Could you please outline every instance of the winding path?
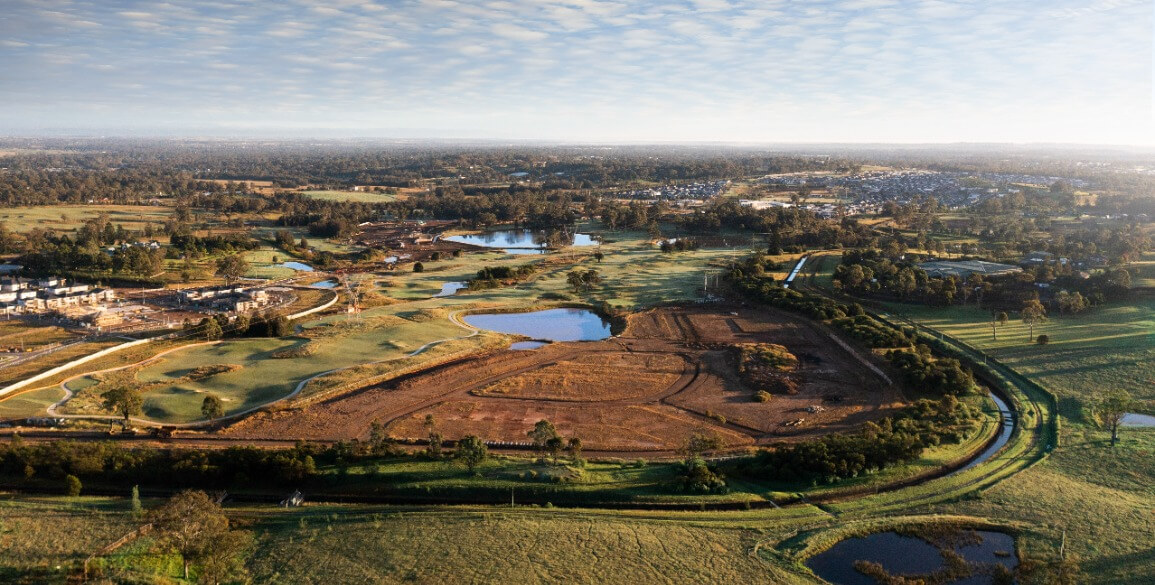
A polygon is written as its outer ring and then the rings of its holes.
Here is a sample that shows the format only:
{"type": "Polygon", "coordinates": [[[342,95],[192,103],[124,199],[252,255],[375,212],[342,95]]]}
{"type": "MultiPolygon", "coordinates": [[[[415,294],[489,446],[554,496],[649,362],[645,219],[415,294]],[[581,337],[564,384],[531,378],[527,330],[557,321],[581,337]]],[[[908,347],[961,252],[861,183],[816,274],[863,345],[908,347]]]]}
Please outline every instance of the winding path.
{"type": "MultiPolygon", "coordinates": [[[[189,429],[215,425],[221,422],[237,419],[275,404],[290,400],[298,396],[313,380],[331,374],[349,369],[399,360],[417,356],[435,346],[446,342],[470,338],[480,334],[480,330],[469,325],[460,319],[459,310],[449,314],[449,320],[456,325],[468,331],[467,335],[439,339],[428,342],[411,352],[404,355],[332,369],[315,374],[299,382],[290,393],[274,400],[231,413],[216,419],[181,423],[161,423],[147,418],[129,417],[130,422],[144,426],[189,429]]],[[[66,386],[69,382],[87,376],[130,368],[150,363],[161,358],[167,354],[197,346],[227,343],[223,341],[213,341],[179,346],[165,351],[135,363],[97,371],[78,374],[61,382],[60,386],[65,393],[65,397],[47,408],[48,414],[53,417],[75,420],[90,420],[121,421],[123,417],[111,415],[59,415],[56,411],[75,396],[74,392],[66,386]]]]}

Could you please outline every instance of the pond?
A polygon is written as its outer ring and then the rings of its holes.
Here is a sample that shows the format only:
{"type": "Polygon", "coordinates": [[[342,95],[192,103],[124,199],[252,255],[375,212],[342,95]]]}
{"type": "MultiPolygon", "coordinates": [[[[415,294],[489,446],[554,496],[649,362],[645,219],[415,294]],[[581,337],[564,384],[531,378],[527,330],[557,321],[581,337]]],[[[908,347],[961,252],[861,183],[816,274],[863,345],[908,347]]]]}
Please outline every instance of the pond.
{"type": "Polygon", "coordinates": [[[467,283],[456,281],[451,282],[447,282],[442,285],[441,291],[433,296],[434,298],[439,297],[445,297],[454,295],[457,291],[468,288],[467,283]]]}
{"type": "Polygon", "coordinates": [[[338,284],[337,280],[330,279],[311,284],[309,287],[312,288],[330,289],[335,288],[338,284]]]}
{"type": "Polygon", "coordinates": [[[521,342],[516,342],[510,345],[509,350],[534,350],[549,344],[548,342],[542,341],[519,341],[521,342]]]}
{"type": "MultiPolygon", "coordinates": [[[[503,248],[513,254],[542,253],[547,243],[545,233],[528,230],[499,230],[475,234],[459,235],[446,237],[445,240],[490,248],[503,248]]],[[[578,233],[570,236],[568,243],[562,241],[560,245],[585,246],[591,246],[599,243],[592,235],[578,233]]]]}
{"type": "Polygon", "coordinates": [[[944,582],[945,585],[982,585],[994,583],[993,571],[1000,565],[1009,570],[1017,566],[1013,537],[1000,531],[960,531],[943,540],[951,543],[942,548],[921,538],[890,532],[872,534],[867,536],[845,539],[831,548],[808,559],[805,564],[818,576],[835,585],[876,585],[877,581],[872,577],[862,573],[855,566],[856,561],[866,561],[879,564],[889,575],[926,576],[946,567],[941,551],[953,551],[966,560],[973,570],[971,576],[944,582]]]}
{"type": "Polygon", "coordinates": [[[310,272],[314,271],[314,268],[307,264],[299,262],[293,261],[281,263],[281,266],[295,270],[300,271],[310,272]]]}
{"type": "Polygon", "coordinates": [[[474,327],[501,333],[522,335],[537,340],[545,340],[558,342],[602,340],[611,336],[611,327],[610,322],[594,312],[584,309],[561,308],[522,313],[476,314],[463,317],[464,321],[474,327]]]}
{"type": "Polygon", "coordinates": [[[996,440],[978,456],[951,474],[958,473],[971,468],[987,460],[994,455],[1006,445],[1014,431],[1015,425],[1015,421],[1014,416],[1009,407],[1002,399],[992,393],[988,395],[997,405],[1002,421],[1002,427],[996,440]]]}
{"type": "Polygon", "coordinates": [[[1120,422],[1121,426],[1136,427],[1155,427],[1155,416],[1135,413],[1126,413],[1120,422]]]}

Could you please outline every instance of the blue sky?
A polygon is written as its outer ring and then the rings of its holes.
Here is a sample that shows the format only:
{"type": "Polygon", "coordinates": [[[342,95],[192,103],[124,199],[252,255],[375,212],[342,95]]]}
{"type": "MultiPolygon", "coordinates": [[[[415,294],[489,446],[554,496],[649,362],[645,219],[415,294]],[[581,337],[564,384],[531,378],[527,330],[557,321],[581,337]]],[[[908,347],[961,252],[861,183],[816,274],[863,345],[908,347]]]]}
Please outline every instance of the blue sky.
{"type": "Polygon", "coordinates": [[[895,142],[999,141],[1155,144],[1155,100],[1152,93],[1155,6],[1151,0],[669,0],[660,2],[477,0],[335,0],[229,1],[5,0],[0,24],[0,133],[19,134],[55,128],[218,134],[273,133],[603,141],[895,142]]]}

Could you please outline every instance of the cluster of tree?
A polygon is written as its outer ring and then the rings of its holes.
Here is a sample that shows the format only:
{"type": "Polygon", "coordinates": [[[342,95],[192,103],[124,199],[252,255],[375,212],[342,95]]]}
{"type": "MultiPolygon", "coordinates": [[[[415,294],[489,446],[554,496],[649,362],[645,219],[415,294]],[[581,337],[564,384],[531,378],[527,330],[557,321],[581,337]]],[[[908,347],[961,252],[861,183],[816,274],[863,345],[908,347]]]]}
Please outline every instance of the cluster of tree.
{"type": "Polygon", "coordinates": [[[690,238],[677,238],[672,241],[668,240],[661,241],[660,250],[665,253],[688,251],[694,251],[699,249],[700,245],[697,240],[690,238]]]}
{"type": "Polygon", "coordinates": [[[230,254],[241,251],[253,250],[259,247],[259,243],[251,238],[247,232],[236,232],[202,236],[198,236],[192,233],[186,226],[181,226],[170,238],[171,247],[175,258],[181,254],[194,258],[221,253],[230,254]]]}
{"type": "Polygon", "coordinates": [[[66,235],[57,236],[43,232],[28,233],[25,243],[28,251],[19,257],[18,261],[30,274],[56,274],[66,276],[73,275],[90,278],[105,275],[148,276],[164,271],[165,249],[134,245],[118,247],[110,253],[101,247],[96,240],[89,240],[82,244],[73,240],[66,235]]]}
{"type": "Polygon", "coordinates": [[[575,293],[589,290],[602,282],[602,278],[596,269],[591,269],[583,270],[577,269],[568,273],[567,278],[567,282],[572,286],[575,293]]]}
{"type": "Polygon", "coordinates": [[[786,482],[830,483],[878,471],[894,465],[916,460],[928,448],[944,443],[959,443],[976,427],[978,411],[958,401],[954,396],[948,395],[937,401],[921,400],[892,417],[884,418],[875,423],[867,423],[860,432],[849,434],[832,434],[817,439],[787,445],[783,444],[728,465],[731,475],[786,482]]]}
{"type": "Polygon", "coordinates": [[[932,356],[929,347],[919,344],[913,349],[894,349],[886,353],[892,365],[902,373],[906,382],[912,386],[936,393],[955,396],[970,393],[975,386],[972,372],[963,367],[957,359],[932,356]]]}
{"type": "Polygon", "coordinates": [[[158,487],[177,486],[212,488],[252,485],[276,487],[305,480],[315,475],[317,461],[332,463],[342,452],[335,447],[324,448],[305,445],[286,450],[269,450],[252,447],[234,447],[223,450],[184,450],[143,447],[127,448],[113,443],[56,441],[43,443],[31,443],[16,440],[0,445],[0,474],[28,482],[52,483],[70,475],[83,479],[86,484],[127,487],[138,484],[158,487]]]}
{"type": "Polygon", "coordinates": [[[223,314],[203,318],[195,324],[190,321],[186,321],[183,326],[184,330],[189,331],[196,337],[208,340],[218,340],[224,338],[247,337],[282,337],[292,334],[293,328],[291,323],[286,316],[281,314],[265,313],[255,311],[249,314],[241,314],[231,318],[223,314]]]}
{"type": "Polygon", "coordinates": [[[478,271],[474,279],[470,280],[468,284],[470,290],[480,290],[497,288],[505,284],[524,279],[532,275],[535,269],[531,263],[515,267],[503,266],[485,267],[478,271]]]}

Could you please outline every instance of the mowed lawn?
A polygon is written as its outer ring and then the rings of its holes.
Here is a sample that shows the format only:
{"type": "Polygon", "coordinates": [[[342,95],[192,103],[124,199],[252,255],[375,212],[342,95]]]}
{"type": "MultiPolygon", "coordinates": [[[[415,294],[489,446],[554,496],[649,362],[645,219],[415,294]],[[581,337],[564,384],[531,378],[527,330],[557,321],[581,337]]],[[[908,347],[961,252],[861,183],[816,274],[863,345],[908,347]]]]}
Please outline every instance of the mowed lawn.
{"type": "Polygon", "coordinates": [[[993,339],[989,312],[972,306],[938,309],[906,305],[891,305],[895,313],[906,314],[924,324],[957,337],[1001,360],[1009,366],[1039,382],[1059,395],[1062,414],[1076,419],[1080,418],[1080,408],[1106,388],[1123,388],[1137,398],[1147,401],[1146,409],[1155,409],[1155,298],[1137,298],[1132,301],[1097,307],[1080,316],[1052,316],[1044,324],[1035,326],[1035,335],[1048,334],[1050,341],[1045,347],[1028,341],[1028,326],[1014,313],[1008,323],[997,328],[998,340],[993,339]]]}

